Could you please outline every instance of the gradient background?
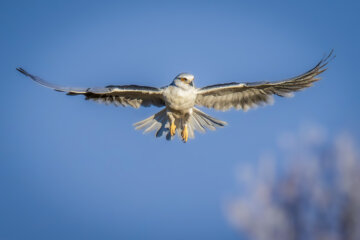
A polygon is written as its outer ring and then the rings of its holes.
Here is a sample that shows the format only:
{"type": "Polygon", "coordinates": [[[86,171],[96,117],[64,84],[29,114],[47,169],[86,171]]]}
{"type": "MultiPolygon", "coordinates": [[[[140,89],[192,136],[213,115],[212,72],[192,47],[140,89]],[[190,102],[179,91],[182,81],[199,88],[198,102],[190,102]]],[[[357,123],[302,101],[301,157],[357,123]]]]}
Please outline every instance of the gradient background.
{"type": "Polygon", "coordinates": [[[256,163],[262,152],[273,151],[279,134],[307,125],[318,124],[327,130],[328,137],[345,129],[358,139],[360,135],[359,80],[360,5],[354,2],[306,1],[215,1],[203,2],[183,1],[179,2],[59,1],[0,1],[0,60],[1,80],[0,109],[0,239],[239,239],[243,238],[229,225],[224,212],[224,204],[236,187],[235,170],[240,162],[256,163]],[[277,80],[297,75],[307,70],[334,47],[337,57],[316,85],[290,99],[276,98],[275,105],[245,112],[218,112],[205,109],[207,113],[228,122],[229,127],[199,135],[185,144],[178,140],[170,142],[134,130],[132,124],[160,110],[152,107],[144,109],[118,108],[85,101],[80,97],[71,97],[43,88],[16,72],[15,68],[19,65],[51,82],[67,86],[102,86],[110,84],[135,84],[161,86],[167,85],[178,72],[191,72],[196,76],[195,84],[199,87],[222,82],[277,80]]]}

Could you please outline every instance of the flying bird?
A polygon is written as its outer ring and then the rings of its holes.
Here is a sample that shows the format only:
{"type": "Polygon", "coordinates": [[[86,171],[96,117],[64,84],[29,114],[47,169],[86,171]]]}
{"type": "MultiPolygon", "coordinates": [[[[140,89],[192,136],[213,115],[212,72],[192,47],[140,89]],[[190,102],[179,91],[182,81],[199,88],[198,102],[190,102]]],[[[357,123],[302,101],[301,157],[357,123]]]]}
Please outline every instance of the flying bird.
{"type": "Polygon", "coordinates": [[[65,92],[69,95],[84,95],[86,100],[93,100],[100,103],[113,104],[117,106],[130,106],[136,108],[153,106],[160,107],[164,107],[161,111],[141,121],[134,124],[136,129],[144,129],[144,132],[156,131],[155,137],[166,136],[166,140],[171,140],[177,134],[185,142],[194,137],[194,131],[205,132],[207,129],[214,130],[218,127],[224,127],[227,123],[210,116],[200,110],[195,106],[198,106],[225,111],[233,108],[238,110],[241,109],[245,111],[256,106],[268,104],[273,102],[273,95],[284,97],[291,97],[292,93],[303,89],[312,86],[312,84],[320,79],[318,75],[325,71],[333,51],[331,51],[327,56],[323,58],[310,70],[298,76],[284,80],[275,82],[263,82],[241,83],[234,82],[219,84],[198,88],[194,87],[194,75],[187,73],[181,73],[176,76],[170,85],[159,88],[146,86],[130,85],[111,85],[101,88],[80,88],[64,87],[49,83],[43,80],[39,77],[33,75],[21,68],[17,68],[18,71],[41,85],[55,90],[61,92],[65,92]]]}

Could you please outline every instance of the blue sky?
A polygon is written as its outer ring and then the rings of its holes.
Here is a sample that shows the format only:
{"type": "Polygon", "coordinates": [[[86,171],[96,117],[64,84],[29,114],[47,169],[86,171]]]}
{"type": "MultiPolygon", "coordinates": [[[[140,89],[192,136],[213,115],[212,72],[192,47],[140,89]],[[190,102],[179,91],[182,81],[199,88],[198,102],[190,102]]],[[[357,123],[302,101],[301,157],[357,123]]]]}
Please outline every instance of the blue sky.
{"type": "Polygon", "coordinates": [[[360,108],[357,90],[360,86],[358,76],[360,48],[359,12],[360,5],[354,2],[304,1],[215,1],[203,2],[183,1],[179,2],[59,1],[1,1],[0,6],[0,57],[1,83],[0,106],[2,113],[0,121],[0,239],[178,239],[239,239],[239,235],[231,227],[224,216],[223,205],[236,186],[235,170],[240,162],[255,162],[263,152],[275,149],[277,139],[281,133],[295,130],[304,124],[318,124],[324,127],[330,136],[346,130],[359,139],[360,108]],[[107,106],[85,101],[80,97],[70,97],[39,86],[17,73],[15,68],[19,66],[51,82],[67,86],[103,86],[111,84],[135,84],[157,86],[167,85],[180,72],[192,72],[195,76],[195,85],[199,87],[222,82],[278,80],[299,74],[309,69],[334,47],[337,56],[323,75],[323,80],[291,99],[276,98],[274,105],[244,112],[220,112],[204,109],[207,113],[230,123],[226,128],[198,135],[186,144],[177,140],[170,142],[134,130],[132,124],[157,112],[157,108],[136,109],[107,106]]]}

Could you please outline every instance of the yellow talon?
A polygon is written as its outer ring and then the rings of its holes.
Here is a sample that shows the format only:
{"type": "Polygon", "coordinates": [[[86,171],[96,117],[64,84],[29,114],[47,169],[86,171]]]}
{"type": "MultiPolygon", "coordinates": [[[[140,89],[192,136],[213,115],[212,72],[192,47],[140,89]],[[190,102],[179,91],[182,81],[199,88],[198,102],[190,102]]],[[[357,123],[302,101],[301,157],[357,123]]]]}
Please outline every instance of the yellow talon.
{"type": "Polygon", "coordinates": [[[187,126],[185,125],[183,130],[182,133],[182,137],[184,142],[187,142],[188,138],[188,133],[187,126]]]}
{"type": "Polygon", "coordinates": [[[170,132],[171,136],[174,136],[176,132],[175,133],[176,127],[176,126],[173,121],[170,126],[170,132]]]}

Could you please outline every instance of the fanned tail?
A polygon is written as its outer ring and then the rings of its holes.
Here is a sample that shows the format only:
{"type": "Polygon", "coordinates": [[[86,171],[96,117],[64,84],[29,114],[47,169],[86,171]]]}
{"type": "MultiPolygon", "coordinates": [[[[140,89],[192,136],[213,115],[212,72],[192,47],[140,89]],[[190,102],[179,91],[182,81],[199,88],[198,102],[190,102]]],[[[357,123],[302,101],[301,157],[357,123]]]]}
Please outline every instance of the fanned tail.
{"type": "MultiPolygon", "coordinates": [[[[135,129],[138,130],[144,129],[144,134],[155,130],[155,136],[158,137],[165,136],[167,140],[172,140],[169,129],[170,125],[167,115],[167,110],[165,107],[164,109],[148,118],[134,124],[135,129]]],[[[193,111],[189,119],[188,124],[188,130],[189,138],[194,138],[195,136],[194,132],[197,131],[204,133],[207,129],[212,130],[216,130],[216,128],[225,126],[227,123],[223,121],[214,118],[208,115],[196,108],[193,108],[193,111]]],[[[184,120],[181,118],[175,118],[176,131],[177,135],[181,138],[181,133],[184,127],[184,120]]]]}

